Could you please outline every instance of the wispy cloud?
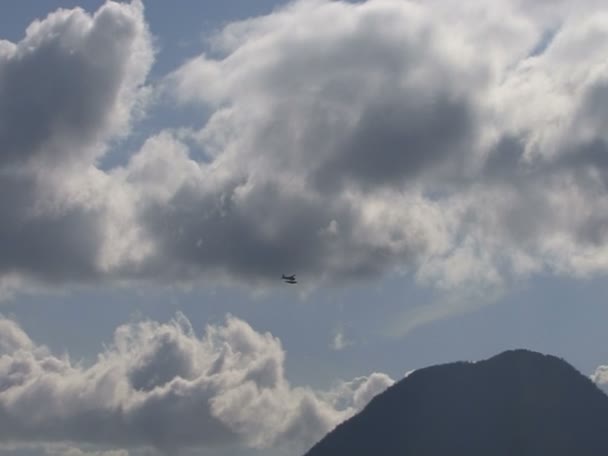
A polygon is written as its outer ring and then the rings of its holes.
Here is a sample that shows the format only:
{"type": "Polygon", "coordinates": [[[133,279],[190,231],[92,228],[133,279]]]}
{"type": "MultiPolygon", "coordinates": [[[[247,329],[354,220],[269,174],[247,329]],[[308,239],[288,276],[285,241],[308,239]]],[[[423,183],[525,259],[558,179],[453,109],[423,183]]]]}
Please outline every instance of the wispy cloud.
{"type": "Polygon", "coordinates": [[[353,342],[346,338],[345,334],[342,328],[338,328],[335,332],[331,345],[330,345],[333,350],[340,351],[344,349],[353,344],[353,342]]]}

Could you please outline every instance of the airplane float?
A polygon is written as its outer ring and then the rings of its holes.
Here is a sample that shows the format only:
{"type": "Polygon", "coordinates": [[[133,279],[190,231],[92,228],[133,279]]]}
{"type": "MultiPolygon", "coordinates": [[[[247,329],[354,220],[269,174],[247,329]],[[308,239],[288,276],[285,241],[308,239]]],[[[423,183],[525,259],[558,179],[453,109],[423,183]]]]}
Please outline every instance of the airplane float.
{"type": "Polygon", "coordinates": [[[283,279],[285,283],[291,284],[295,284],[297,283],[295,274],[288,276],[287,276],[283,274],[282,277],[282,281],[283,279]]]}

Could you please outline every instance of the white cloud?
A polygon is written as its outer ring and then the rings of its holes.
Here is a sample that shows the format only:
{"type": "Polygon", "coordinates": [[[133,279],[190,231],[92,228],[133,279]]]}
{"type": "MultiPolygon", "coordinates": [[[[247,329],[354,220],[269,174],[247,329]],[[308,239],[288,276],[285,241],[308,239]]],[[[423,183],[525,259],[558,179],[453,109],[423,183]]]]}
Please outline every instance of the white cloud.
{"type": "Polygon", "coordinates": [[[35,345],[15,322],[0,318],[0,395],[1,439],[5,441],[48,444],[65,442],[127,449],[149,447],[172,454],[181,449],[223,447],[237,444],[256,448],[281,447],[303,452],[337,424],[363,408],[370,399],[393,383],[387,375],[377,373],[342,384],[336,389],[324,392],[289,385],[284,374],[285,353],[279,340],[268,333],[258,333],[242,320],[228,315],[224,324],[208,326],[202,338],[196,335],[190,323],[183,314],[178,314],[173,320],[164,324],[148,321],[124,325],[116,329],[113,341],[89,367],[74,363],[68,356],[56,357],[45,346],[35,345]]]}
{"type": "Polygon", "coordinates": [[[608,395],[608,366],[598,366],[596,370],[590,377],[593,382],[608,395]]]}
{"type": "Polygon", "coordinates": [[[338,329],[335,333],[334,337],[330,346],[334,350],[338,351],[342,350],[351,345],[353,345],[351,341],[347,339],[342,329],[338,329]]]}
{"type": "Polygon", "coordinates": [[[394,380],[385,374],[381,373],[374,373],[365,377],[359,377],[347,382],[341,382],[332,390],[323,396],[338,408],[353,408],[357,410],[362,410],[375,396],[394,384],[394,380]]]}

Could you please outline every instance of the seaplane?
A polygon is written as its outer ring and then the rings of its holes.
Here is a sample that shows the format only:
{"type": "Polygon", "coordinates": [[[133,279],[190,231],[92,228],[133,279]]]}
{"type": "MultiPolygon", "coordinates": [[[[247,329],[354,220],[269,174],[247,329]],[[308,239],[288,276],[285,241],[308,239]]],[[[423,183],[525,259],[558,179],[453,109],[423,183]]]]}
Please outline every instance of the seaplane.
{"type": "Polygon", "coordinates": [[[295,284],[297,283],[295,274],[288,276],[287,276],[283,274],[282,277],[282,281],[283,279],[285,283],[291,284],[295,284]]]}

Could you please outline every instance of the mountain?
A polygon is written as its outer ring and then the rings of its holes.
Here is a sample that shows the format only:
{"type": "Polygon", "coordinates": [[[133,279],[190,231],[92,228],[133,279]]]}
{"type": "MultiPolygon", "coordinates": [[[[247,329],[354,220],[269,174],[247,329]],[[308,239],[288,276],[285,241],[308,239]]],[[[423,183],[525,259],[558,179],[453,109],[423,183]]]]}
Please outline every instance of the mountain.
{"type": "Polygon", "coordinates": [[[460,362],[430,367],[416,371],[374,398],[362,412],[341,424],[313,447],[305,456],[448,456],[565,456],[608,455],[608,397],[588,378],[582,375],[566,362],[556,357],[523,350],[506,351],[487,360],[473,363],[460,362]]]}

